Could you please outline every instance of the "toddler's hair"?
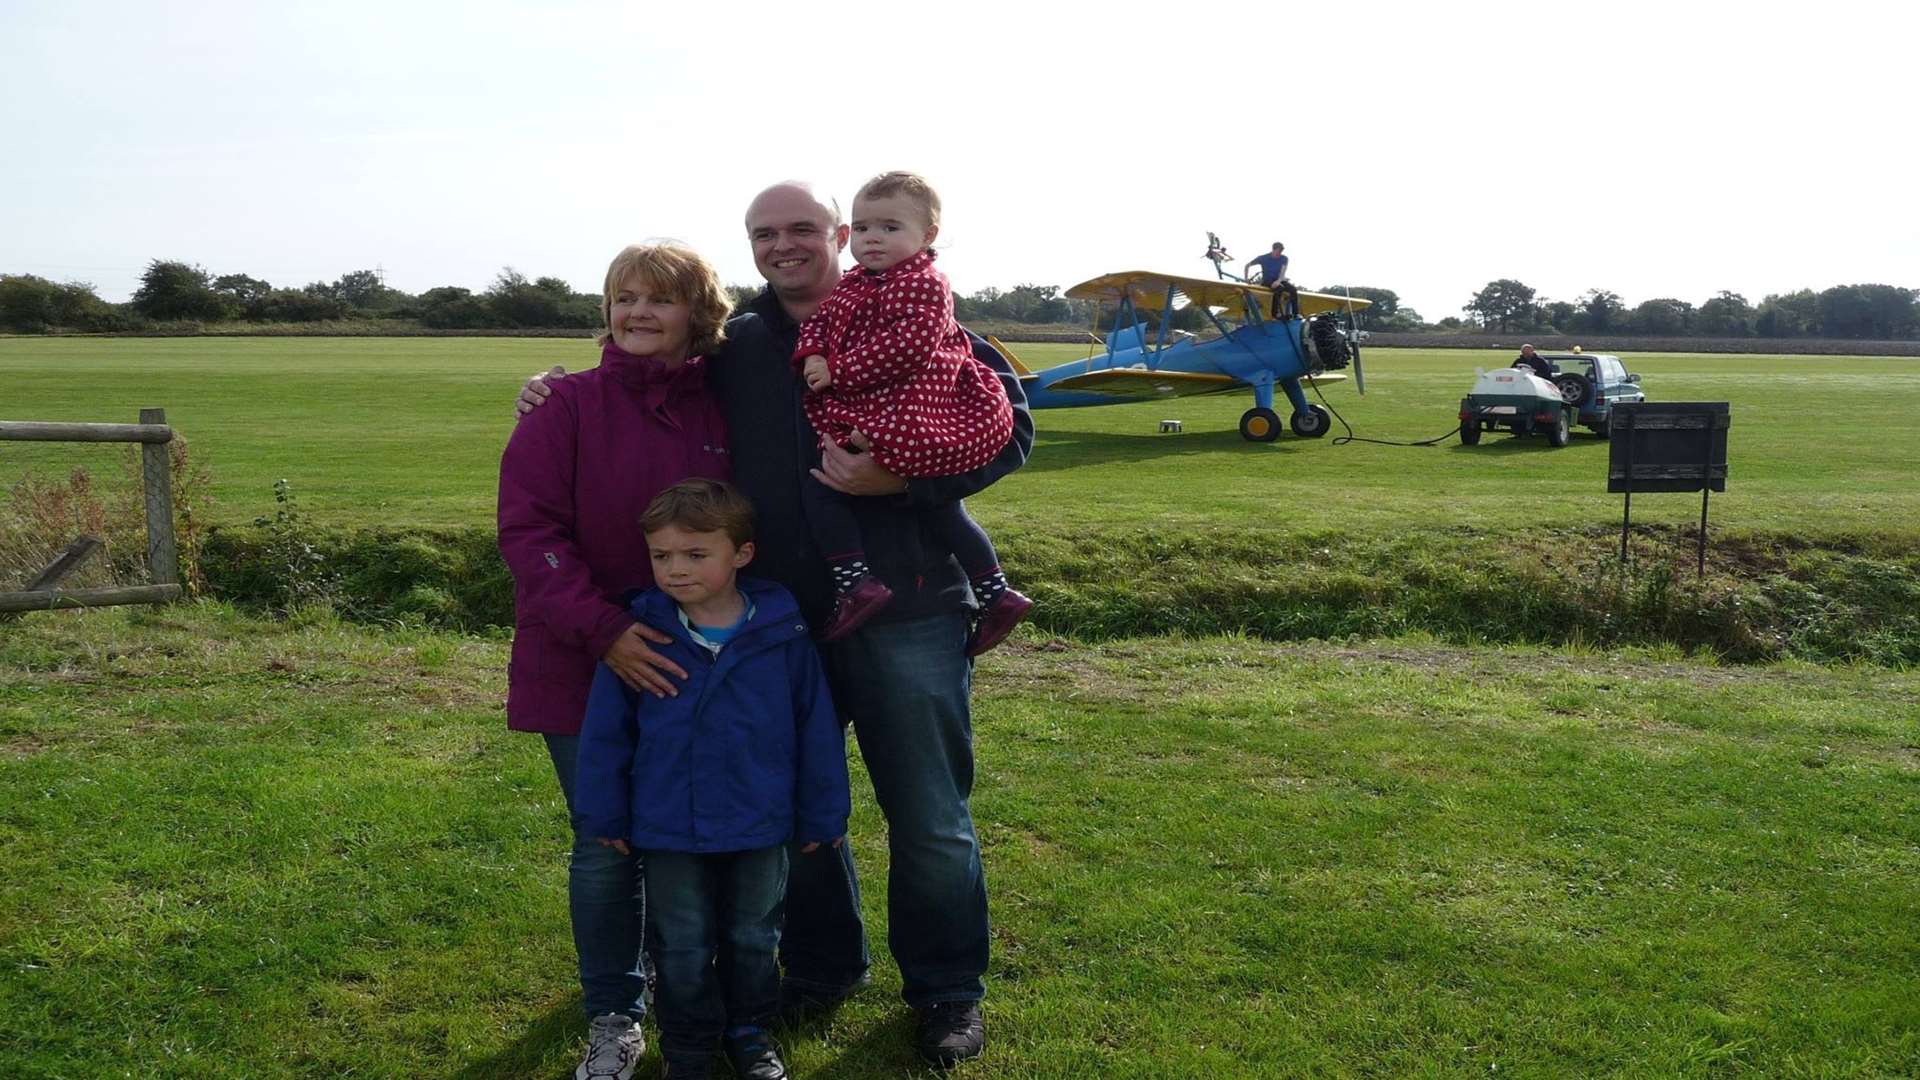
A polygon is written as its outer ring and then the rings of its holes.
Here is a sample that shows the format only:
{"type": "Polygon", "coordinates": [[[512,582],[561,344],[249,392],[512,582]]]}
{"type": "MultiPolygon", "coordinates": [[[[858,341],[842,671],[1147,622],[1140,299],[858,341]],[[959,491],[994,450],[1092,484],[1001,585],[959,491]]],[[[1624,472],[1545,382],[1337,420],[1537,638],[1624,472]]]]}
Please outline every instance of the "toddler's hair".
{"type": "Polygon", "coordinates": [[[916,203],[928,214],[928,226],[939,226],[941,216],[941,203],[938,195],[927,180],[918,174],[902,171],[891,171],[873,177],[859,189],[856,198],[883,198],[896,195],[904,195],[916,203]]]}
{"type": "Polygon", "coordinates": [[[755,520],[753,506],[738,490],[725,482],[702,478],[689,478],[666,488],[652,500],[640,518],[641,531],[649,534],[670,526],[676,526],[690,532],[724,531],[737,547],[753,539],[755,520]]]}
{"type": "Polygon", "coordinates": [[[654,244],[630,245],[620,252],[609,265],[603,289],[603,331],[597,340],[604,346],[611,338],[611,309],[614,298],[624,283],[636,278],[647,288],[687,303],[690,310],[690,355],[710,355],[724,340],[724,327],[733,307],[729,295],[713,267],[693,249],[672,241],[654,244]]]}

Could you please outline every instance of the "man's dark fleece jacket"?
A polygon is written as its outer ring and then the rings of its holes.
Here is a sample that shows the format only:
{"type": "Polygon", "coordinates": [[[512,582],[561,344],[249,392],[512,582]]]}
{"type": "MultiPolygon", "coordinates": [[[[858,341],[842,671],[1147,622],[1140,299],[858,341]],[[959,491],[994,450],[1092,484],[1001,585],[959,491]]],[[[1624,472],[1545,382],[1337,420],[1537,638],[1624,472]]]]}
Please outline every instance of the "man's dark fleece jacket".
{"type": "MultiPolygon", "coordinates": [[[[724,347],[710,362],[707,383],[719,401],[729,429],[733,481],[751,501],[757,513],[756,555],[746,573],[780,583],[796,596],[809,623],[819,627],[831,610],[832,598],[825,561],[812,543],[801,502],[802,482],[819,460],[818,440],[803,411],[804,383],[794,375],[790,361],[800,329],[769,289],[764,289],[745,311],[728,322],[724,347]]],[[[971,496],[1022,466],[1031,448],[1034,431],[1024,392],[1004,359],[980,337],[968,333],[975,355],[998,373],[1014,408],[1014,433],[1007,446],[988,465],[961,475],[910,479],[905,494],[853,499],[869,565],[896,595],[875,622],[896,621],[967,610],[973,603],[966,577],[951,553],[922,528],[920,510],[971,496]]]]}

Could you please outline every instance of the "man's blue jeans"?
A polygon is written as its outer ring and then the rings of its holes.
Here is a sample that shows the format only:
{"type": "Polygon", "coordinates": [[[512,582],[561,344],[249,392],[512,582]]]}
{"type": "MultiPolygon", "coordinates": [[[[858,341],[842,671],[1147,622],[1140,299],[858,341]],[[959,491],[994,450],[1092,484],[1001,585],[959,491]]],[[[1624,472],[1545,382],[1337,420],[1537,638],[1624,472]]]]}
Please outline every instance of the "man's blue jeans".
{"type": "MultiPolygon", "coordinates": [[[[569,867],[569,909],[578,959],[584,1009],[589,1017],[619,1012],[637,1020],[646,1014],[646,984],[642,956],[646,910],[637,855],[624,855],[589,836],[581,836],[576,823],[569,867]]],[[[545,735],[545,741],[573,822],[577,736],[545,735]]]]}
{"type": "MultiPolygon", "coordinates": [[[[988,896],[968,803],[974,776],[969,702],[971,663],[964,655],[968,621],[959,614],[869,625],[826,649],[825,658],[837,708],[851,723],[890,833],[889,946],[903,976],[903,998],[912,1007],[982,998],[989,946],[988,896]]],[[[868,962],[850,845],[793,857],[783,958],[789,982],[809,989],[845,990],[863,976],[868,962]]]]}
{"type": "Polygon", "coordinates": [[[642,855],[646,890],[653,904],[654,951],[660,983],[655,1003],[663,1050],[669,1057],[699,1057],[710,1052],[726,1030],[743,1027],[771,1028],[778,1005],[779,977],[776,958],[787,879],[787,848],[777,846],[741,852],[701,854],[649,850],[642,855]]]}

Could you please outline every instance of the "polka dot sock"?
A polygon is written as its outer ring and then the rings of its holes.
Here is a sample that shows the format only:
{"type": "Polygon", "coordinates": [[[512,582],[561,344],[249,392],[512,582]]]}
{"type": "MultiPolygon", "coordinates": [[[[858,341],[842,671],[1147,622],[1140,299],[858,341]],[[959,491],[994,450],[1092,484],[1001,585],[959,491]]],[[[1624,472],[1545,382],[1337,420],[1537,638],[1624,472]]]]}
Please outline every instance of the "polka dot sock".
{"type": "Polygon", "coordinates": [[[970,584],[975,599],[983,609],[989,607],[1010,588],[1010,584],[1003,570],[997,566],[991,570],[971,579],[970,584]]]}
{"type": "Polygon", "coordinates": [[[830,571],[835,591],[842,594],[850,592],[860,579],[868,573],[869,569],[862,556],[856,555],[851,557],[835,559],[830,562],[830,571]]]}

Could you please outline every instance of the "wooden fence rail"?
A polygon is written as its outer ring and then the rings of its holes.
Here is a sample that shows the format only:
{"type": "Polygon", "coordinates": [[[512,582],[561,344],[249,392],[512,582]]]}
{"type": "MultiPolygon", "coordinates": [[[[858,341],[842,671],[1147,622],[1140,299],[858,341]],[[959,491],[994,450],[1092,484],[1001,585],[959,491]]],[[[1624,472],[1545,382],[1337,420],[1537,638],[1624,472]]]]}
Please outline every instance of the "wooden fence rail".
{"type": "MultiPolygon", "coordinates": [[[[172,441],[172,430],[163,423],[126,424],[16,421],[0,421],[0,441],[121,442],[155,443],[162,444],[172,441]]],[[[164,416],[164,410],[142,410],[143,417],[149,412],[164,416]]]]}
{"type": "Polygon", "coordinates": [[[172,510],[171,479],[168,445],[175,436],[161,408],[141,409],[138,424],[0,421],[0,441],[125,442],[142,444],[142,482],[147,528],[147,551],[151,585],[71,590],[58,589],[58,583],[96,546],[79,540],[37,576],[27,591],[0,591],[0,614],[36,610],[170,602],[181,598],[182,592],[172,510]]]}

